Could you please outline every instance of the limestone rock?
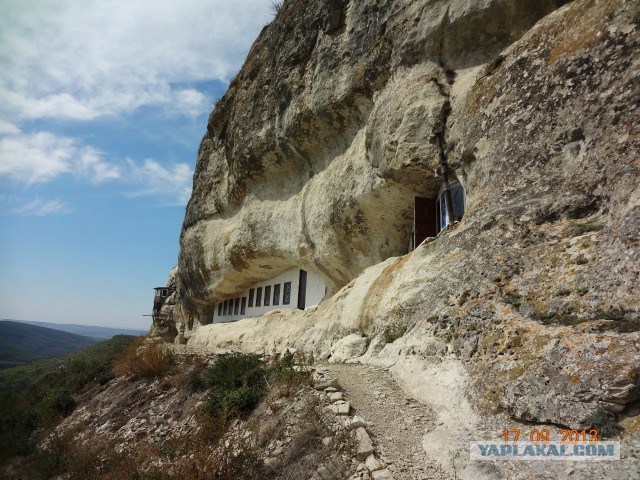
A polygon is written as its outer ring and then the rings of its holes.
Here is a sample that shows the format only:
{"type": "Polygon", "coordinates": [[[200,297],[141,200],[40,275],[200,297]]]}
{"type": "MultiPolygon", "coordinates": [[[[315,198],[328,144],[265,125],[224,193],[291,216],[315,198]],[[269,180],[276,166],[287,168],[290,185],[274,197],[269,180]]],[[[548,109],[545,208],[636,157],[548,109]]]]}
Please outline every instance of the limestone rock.
{"type": "Polygon", "coordinates": [[[359,426],[354,432],[356,443],[356,458],[361,461],[366,460],[369,456],[373,454],[374,450],[372,442],[370,437],[365,428],[359,426]]]}
{"type": "Polygon", "coordinates": [[[332,346],[332,351],[331,362],[343,362],[346,360],[363,355],[366,351],[367,347],[367,338],[357,334],[352,334],[343,338],[332,346]]]}
{"type": "Polygon", "coordinates": [[[335,414],[340,416],[344,416],[349,414],[350,409],[350,405],[348,402],[342,401],[337,401],[337,402],[329,406],[329,409],[335,414]]]}
{"type": "Polygon", "coordinates": [[[406,251],[411,228],[414,195],[432,196],[441,183],[433,174],[439,158],[432,132],[442,130],[449,99],[448,69],[467,68],[485,63],[526,31],[532,24],[567,0],[459,0],[392,3],[312,0],[304,3],[288,2],[255,42],[244,65],[212,113],[198,153],[193,188],[181,234],[178,278],[180,301],[188,318],[204,322],[211,304],[296,266],[320,273],[333,294],[369,266],[406,251]]]}
{"type": "Polygon", "coordinates": [[[380,470],[373,472],[372,473],[372,478],[375,480],[393,480],[394,477],[388,469],[382,469],[384,470],[380,470]]]}
{"type": "Polygon", "coordinates": [[[368,425],[366,421],[360,416],[356,415],[351,419],[350,423],[350,427],[356,429],[354,428],[358,428],[362,427],[364,428],[368,427],[368,425]]]}
{"type": "Polygon", "coordinates": [[[376,459],[374,455],[370,455],[366,460],[366,465],[368,469],[372,472],[376,471],[381,470],[385,467],[384,466],[378,459],[376,459]]]}
{"type": "MultiPolygon", "coordinates": [[[[360,332],[378,340],[372,350],[358,360],[386,367],[419,399],[429,403],[445,421],[443,426],[471,424],[475,414],[469,404],[460,409],[453,400],[470,398],[477,412],[503,410],[516,419],[585,428],[598,411],[623,409],[640,399],[640,296],[636,295],[640,271],[640,192],[640,145],[637,129],[639,14],[637,3],[619,0],[576,0],[545,16],[565,1],[421,1],[405,2],[321,2],[287,2],[284,12],[261,34],[243,68],[212,115],[200,149],[193,190],[183,227],[173,319],[191,348],[213,350],[232,347],[257,352],[288,346],[342,360],[363,353],[360,332]],[[330,292],[314,311],[281,311],[231,324],[203,325],[200,321],[212,303],[294,266],[320,272],[330,292]],[[432,196],[442,182],[433,172],[439,161],[433,134],[444,133],[450,172],[466,188],[466,214],[460,223],[410,253],[406,252],[415,196],[432,196]],[[409,325],[406,335],[383,345],[385,331],[390,325],[409,325]]],[[[446,432],[438,430],[424,440],[432,448],[446,432]]],[[[332,380],[317,375],[316,389],[329,387],[332,380]]]]}
{"type": "Polygon", "coordinates": [[[339,386],[338,382],[335,378],[331,376],[329,372],[325,370],[317,370],[313,372],[312,379],[314,386],[315,390],[325,390],[329,388],[335,388],[339,386]]]}
{"type": "Polygon", "coordinates": [[[333,403],[344,400],[344,396],[342,392],[332,392],[334,393],[329,393],[328,396],[329,400],[333,403]]]}

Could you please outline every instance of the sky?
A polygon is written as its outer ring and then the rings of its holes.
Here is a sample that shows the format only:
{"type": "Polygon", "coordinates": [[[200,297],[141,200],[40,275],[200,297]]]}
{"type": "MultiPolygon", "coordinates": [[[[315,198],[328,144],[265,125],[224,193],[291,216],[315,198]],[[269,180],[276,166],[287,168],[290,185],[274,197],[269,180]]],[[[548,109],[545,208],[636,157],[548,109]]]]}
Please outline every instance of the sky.
{"type": "Polygon", "coordinates": [[[149,328],[154,287],[164,285],[171,268],[177,263],[180,230],[191,188],[197,152],[211,110],[241,66],[256,36],[275,15],[269,0],[0,0],[0,225],[0,318],[142,329],[149,328]]]}

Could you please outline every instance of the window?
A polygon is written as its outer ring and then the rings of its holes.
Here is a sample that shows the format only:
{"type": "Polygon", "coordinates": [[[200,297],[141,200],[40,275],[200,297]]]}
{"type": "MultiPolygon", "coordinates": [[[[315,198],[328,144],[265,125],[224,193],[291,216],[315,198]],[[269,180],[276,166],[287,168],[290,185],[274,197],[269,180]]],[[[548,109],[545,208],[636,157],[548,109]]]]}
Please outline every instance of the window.
{"type": "Polygon", "coordinates": [[[245,315],[246,309],[247,297],[242,297],[241,302],[241,308],[240,313],[241,315],[245,315]]]}
{"type": "Polygon", "coordinates": [[[251,308],[253,307],[254,303],[254,289],[250,289],[249,291],[248,302],[248,307],[251,308]]]}
{"type": "Polygon", "coordinates": [[[240,302],[240,298],[235,298],[234,303],[234,315],[238,315],[239,313],[240,302]]]}
{"type": "Polygon", "coordinates": [[[226,316],[228,312],[228,300],[225,300],[223,303],[223,315],[226,316]]]}
{"type": "Polygon", "coordinates": [[[223,303],[219,303],[218,306],[218,316],[221,316],[222,315],[223,303]]]}
{"type": "Polygon", "coordinates": [[[297,305],[298,309],[304,310],[306,305],[306,294],[307,276],[307,272],[301,268],[299,278],[298,299],[298,303],[297,305]]]}
{"type": "Polygon", "coordinates": [[[464,189],[460,183],[455,183],[450,186],[450,190],[452,198],[453,214],[456,219],[460,220],[464,215],[465,206],[464,203],[464,189]]]}
{"type": "Polygon", "coordinates": [[[262,287],[260,287],[256,289],[256,307],[261,307],[262,303],[262,287]]]}
{"type": "Polygon", "coordinates": [[[279,284],[275,284],[277,285],[274,285],[273,302],[273,305],[279,305],[280,297],[280,293],[281,285],[279,284]]]}
{"type": "Polygon", "coordinates": [[[291,290],[291,282],[286,282],[284,283],[283,296],[283,305],[288,305],[290,304],[291,290]]]}
{"type": "Polygon", "coordinates": [[[447,224],[447,211],[446,196],[445,192],[442,192],[440,196],[441,215],[440,216],[440,229],[442,230],[446,228],[447,224]]]}
{"type": "Polygon", "coordinates": [[[265,286],[264,305],[264,306],[268,306],[270,305],[271,295],[271,286],[265,286]]]}
{"type": "Polygon", "coordinates": [[[162,296],[165,297],[168,295],[168,291],[167,289],[163,289],[162,292],[162,296]]]}

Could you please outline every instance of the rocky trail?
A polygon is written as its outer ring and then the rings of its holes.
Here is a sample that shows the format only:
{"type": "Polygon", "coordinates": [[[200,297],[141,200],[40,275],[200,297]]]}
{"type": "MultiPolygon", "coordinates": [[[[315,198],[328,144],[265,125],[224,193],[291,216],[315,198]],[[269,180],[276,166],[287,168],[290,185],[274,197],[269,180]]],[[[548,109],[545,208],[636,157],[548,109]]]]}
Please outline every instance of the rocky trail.
{"type": "Polygon", "coordinates": [[[421,446],[423,434],[435,422],[435,417],[431,409],[404,394],[386,369],[363,364],[332,364],[326,366],[338,381],[355,413],[367,421],[376,452],[388,467],[396,480],[403,479],[417,480],[422,479],[437,480],[454,478],[428,457],[421,446]]]}

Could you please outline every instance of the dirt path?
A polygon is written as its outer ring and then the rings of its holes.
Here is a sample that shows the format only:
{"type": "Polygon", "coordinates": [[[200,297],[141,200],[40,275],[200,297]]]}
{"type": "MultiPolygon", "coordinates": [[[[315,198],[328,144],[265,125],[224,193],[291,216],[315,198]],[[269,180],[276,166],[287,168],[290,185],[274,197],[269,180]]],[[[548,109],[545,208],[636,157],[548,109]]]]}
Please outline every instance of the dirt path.
{"type": "Polygon", "coordinates": [[[331,364],[326,366],[338,380],[355,414],[362,416],[369,424],[369,432],[376,448],[376,452],[387,465],[396,480],[448,480],[452,478],[434,462],[428,458],[421,446],[423,433],[433,425],[434,415],[430,408],[417,402],[406,395],[392,379],[387,370],[367,365],[355,364],[331,364]]]}

